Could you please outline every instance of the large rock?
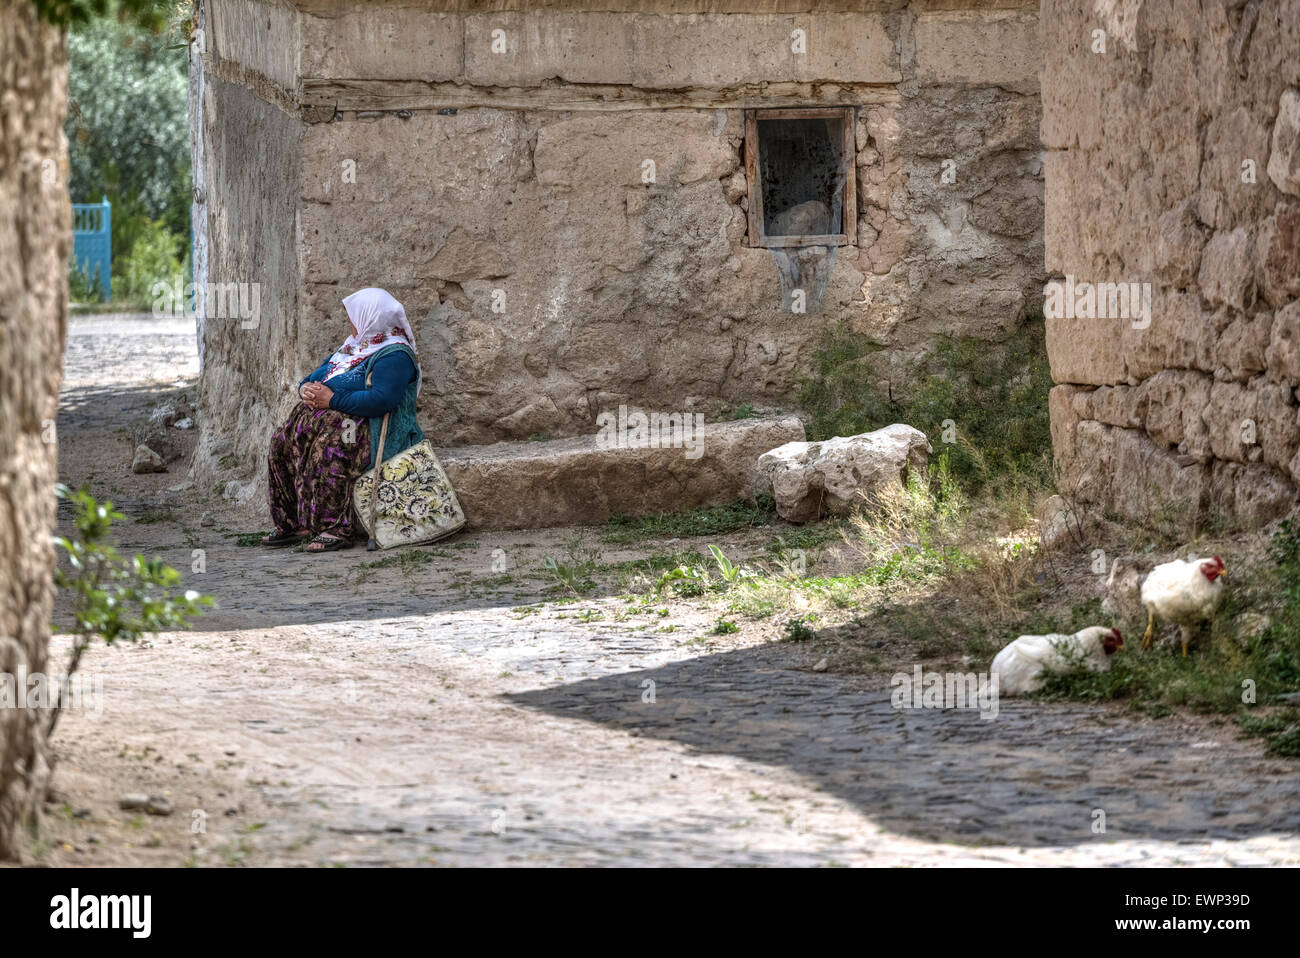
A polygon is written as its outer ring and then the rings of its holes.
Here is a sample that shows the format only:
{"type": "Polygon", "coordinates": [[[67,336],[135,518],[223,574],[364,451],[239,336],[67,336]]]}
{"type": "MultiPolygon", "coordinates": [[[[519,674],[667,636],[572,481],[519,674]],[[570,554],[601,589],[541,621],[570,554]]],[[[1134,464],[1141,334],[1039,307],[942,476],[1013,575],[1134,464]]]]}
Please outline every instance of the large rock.
{"type": "Polygon", "coordinates": [[[766,449],[804,437],[803,423],[793,416],[774,420],[754,419],[701,425],[692,448],[683,446],[651,448],[609,444],[599,434],[551,441],[502,443],[439,450],[439,455],[471,528],[490,529],[527,528],[600,523],[617,514],[636,516],[725,503],[750,495],[755,487],[754,463],[766,449]]]}
{"type": "Polygon", "coordinates": [[[185,419],[190,418],[194,415],[194,409],[186,397],[182,396],[169,398],[158,404],[150,414],[148,421],[150,426],[170,427],[185,419]]]}
{"type": "Polygon", "coordinates": [[[837,437],[821,442],[792,442],[764,454],[758,459],[758,472],[765,485],[770,485],[780,517],[795,522],[812,521],[827,513],[843,515],[886,488],[905,484],[912,470],[925,471],[931,447],[924,434],[915,428],[900,423],[873,432],[849,437],[837,437]]]}
{"type": "Polygon", "coordinates": [[[1081,538],[1083,518],[1075,507],[1062,495],[1052,495],[1043,502],[1039,509],[1039,538],[1042,545],[1049,549],[1067,544],[1072,541],[1077,544],[1081,538]]]}
{"type": "Polygon", "coordinates": [[[158,453],[144,444],[140,444],[136,446],[130,471],[137,474],[154,473],[166,471],[164,461],[158,453]]]}
{"type": "Polygon", "coordinates": [[[1101,587],[1101,609],[1103,613],[1117,620],[1122,624],[1138,622],[1146,616],[1139,596],[1141,585],[1153,563],[1132,557],[1118,557],[1113,560],[1108,574],[1101,587]]]}

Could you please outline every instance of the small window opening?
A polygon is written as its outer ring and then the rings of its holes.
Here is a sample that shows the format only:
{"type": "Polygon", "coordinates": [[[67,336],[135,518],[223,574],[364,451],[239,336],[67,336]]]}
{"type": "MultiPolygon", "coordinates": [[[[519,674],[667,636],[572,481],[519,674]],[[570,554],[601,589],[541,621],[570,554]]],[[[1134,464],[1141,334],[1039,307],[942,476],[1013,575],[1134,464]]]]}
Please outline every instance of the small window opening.
{"type": "Polygon", "coordinates": [[[856,231],[855,147],[853,108],[826,109],[779,109],[746,111],[745,155],[749,190],[749,245],[765,247],[854,244],[856,231]]]}

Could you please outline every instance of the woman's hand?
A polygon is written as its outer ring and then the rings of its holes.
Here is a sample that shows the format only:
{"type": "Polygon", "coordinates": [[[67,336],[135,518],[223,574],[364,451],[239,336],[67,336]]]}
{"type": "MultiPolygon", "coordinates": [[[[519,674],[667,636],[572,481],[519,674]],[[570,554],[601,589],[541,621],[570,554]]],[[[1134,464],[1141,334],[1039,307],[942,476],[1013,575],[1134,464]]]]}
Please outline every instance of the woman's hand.
{"type": "Polygon", "coordinates": [[[300,389],[300,395],[306,405],[315,410],[327,409],[334,392],[322,383],[308,382],[300,389]]]}

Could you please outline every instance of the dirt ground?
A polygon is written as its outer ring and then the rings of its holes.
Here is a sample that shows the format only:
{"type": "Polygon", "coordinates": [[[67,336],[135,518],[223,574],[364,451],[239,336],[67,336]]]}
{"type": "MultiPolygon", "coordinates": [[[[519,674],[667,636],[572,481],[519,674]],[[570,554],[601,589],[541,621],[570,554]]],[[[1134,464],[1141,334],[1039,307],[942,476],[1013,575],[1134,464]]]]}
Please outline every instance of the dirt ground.
{"type": "MultiPolygon", "coordinates": [[[[540,562],[583,529],[462,535],[424,549],[376,555],[357,549],[320,557],[238,544],[262,527],[185,483],[196,430],[174,430],[167,474],[131,474],[132,436],[161,400],[191,392],[198,370],[192,323],[122,315],[72,318],[59,431],[62,480],[113,499],[129,518],[118,529],[121,549],[159,555],[219,604],[188,632],[159,635],[141,645],[95,646],[82,662],[84,677],[102,684],[102,714],[86,709],[65,714],[57,734],[58,768],[33,859],[52,865],[899,865],[1300,864],[1300,775],[1221,723],[1187,715],[1151,721],[1111,707],[1003,701],[995,721],[971,711],[893,710],[886,675],[916,660],[910,649],[878,647],[879,672],[849,675],[817,668],[835,649],[832,638],[778,643],[775,624],[738,618],[739,632],[711,634],[719,610],[705,602],[636,602],[612,586],[580,600],[558,596],[540,562]],[[167,798],[170,815],[121,810],[120,798],[135,792],[167,798]]],[[[696,540],[613,546],[584,531],[605,564],[706,545],[696,540]]],[[[753,530],[713,539],[734,557],[753,553],[772,532],[753,530]]],[[[69,638],[55,637],[55,661],[67,654],[69,638]]]]}

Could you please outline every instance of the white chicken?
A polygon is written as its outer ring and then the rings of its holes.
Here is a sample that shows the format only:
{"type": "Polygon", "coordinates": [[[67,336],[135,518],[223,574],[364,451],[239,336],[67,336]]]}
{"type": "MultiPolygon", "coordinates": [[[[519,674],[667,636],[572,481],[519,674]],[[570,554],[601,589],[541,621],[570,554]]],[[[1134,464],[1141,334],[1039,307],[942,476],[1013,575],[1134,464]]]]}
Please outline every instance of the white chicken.
{"type": "Polygon", "coordinates": [[[1226,574],[1224,564],[1217,555],[1207,560],[1176,560],[1154,567],[1141,586],[1140,595],[1141,603],[1148,612],[1148,622],[1142,646],[1145,650],[1151,645],[1157,618],[1179,625],[1183,656],[1187,655],[1188,644],[1194,627],[1210,617],[1222,597],[1225,587],[1221,580],[1226,574]]]}
{"type": "Polygon", "coordinates": [[[1092,626],[1073,634],[1023,635],[1003,648],[994,658],[989,671],[999,674],[999,694],[1014,696],[1036,691],[1042,684],[1045,671],[1063,671],[1076,662],[1094,671],[1107,671],[1110,667],[1110,656],[1124,644],[1119,629],[1092,626]]]}

